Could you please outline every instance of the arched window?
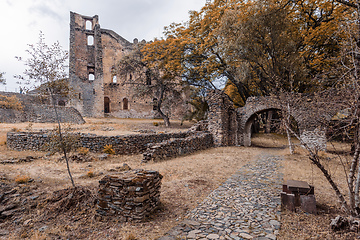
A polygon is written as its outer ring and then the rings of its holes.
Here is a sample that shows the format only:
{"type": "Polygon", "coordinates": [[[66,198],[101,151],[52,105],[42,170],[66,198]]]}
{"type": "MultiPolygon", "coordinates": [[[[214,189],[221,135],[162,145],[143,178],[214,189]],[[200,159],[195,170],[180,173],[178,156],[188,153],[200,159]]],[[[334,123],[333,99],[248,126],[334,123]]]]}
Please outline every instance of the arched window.
{"type": "Polygon", "coordinates": [[[92,22],[89,20],[87,20],[86,23],[86,30],[92,30],[92,22]]]}
{"type": "Polygon", "coordinates": [[[117,75],[113,76],[112,81],[113,83],[117,83],[117,76],[115,76],[117,75]]]}
{"type": "Polygon", "coordinates": [[[95,75],[93,73],[89,73],[89,77],[88,80],[90,81],[94,81],[95,79],[95,75]]]}
{"type": "Polygon", "coordinates": [[[110,113],[110,101],[109,97],[104,97],[104,113],[110,113]]]}
{"type": "Polygon", "coordinates": [[[123,100],[123,110],[128,110],[128,100],[129,99],[125,98],[123,100]]]}
{"type": "Polygon", "coordinates": [[[89,46],[93,46],[94,44],[94,36],[90,35],[88,35],[87,38],[87,45],[89,46]]]}

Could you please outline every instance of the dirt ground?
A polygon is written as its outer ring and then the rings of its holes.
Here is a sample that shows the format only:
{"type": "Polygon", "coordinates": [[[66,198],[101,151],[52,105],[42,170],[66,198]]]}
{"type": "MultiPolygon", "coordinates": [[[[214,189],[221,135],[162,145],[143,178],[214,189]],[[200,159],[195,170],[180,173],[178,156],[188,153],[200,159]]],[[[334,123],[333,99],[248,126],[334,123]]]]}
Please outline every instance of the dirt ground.
{"type": "MultiPolygon", "coordinates": [[[[329,228],[330,219],[341,213],[332,189],[318,170],[312,166],[301,148],[297,146],[295,155],[289,155],[285,138],[276,134],[254,136],[252,140],[255,146],[249,148],[241,147],[233,147],[215,148],[189,155],[157,163],[152,162],[141,164],[141,155],[124,156],[112,155],[104,160],[98,160],[97,154],[91,154],[93,160],[89,162],[69,162],[77,188],[76,193],[72,190],[65,163],[59,155],[50,156],[44,152],[25,151],[21,152],[11,151],[6,148],[6,132],[13,131],[51,129],[54,124],[1,124],[0,125],[0,161],[24,159],[23,162],[12,164],[8,163],[0,165],[0,209],[7,206],[8,217],[0,219],[0,239],[121,239],[130,240],[157,239],[182,220],[187,211],[191,210],[210,193],[242,166],[253,159],[261,152],[265,151],[284,156],[284,180],[290,179],[303,180],[315,186],[315,191],[319,212],[316,216],[300,212],[296,213],[284,212],[282,216],[282,227],[280,231],[279,239],[353,239],[357,236],[353,233],[333,233],[329,228]],[[115,219],[96,217],[94,206],[98,181],[105,175],[116,171],[125,163],[134,169],[138,168],[156,170],[163,175],[161,194],[161,206],[151,217],[141,222],[120,222],[115,219]]],[[[107,119],[86,119],[87,124],[70,126],[77,131],[106,135],[132,134],[142,132],[165,132],[184,131],[192,124],[187,122],[182,126],[175,120],[170,128],[163,127],[161,120],[107,119]],[[158,122],[161,126],[155,126],[154,122],[158,122]]],[[[324,158],[328,159],[328,166],[341,186],[345,187],[342,167],[335,154],[323,153],[324,158]]],[[[339,145],[336,149],[349,147],[339,145]]]]}

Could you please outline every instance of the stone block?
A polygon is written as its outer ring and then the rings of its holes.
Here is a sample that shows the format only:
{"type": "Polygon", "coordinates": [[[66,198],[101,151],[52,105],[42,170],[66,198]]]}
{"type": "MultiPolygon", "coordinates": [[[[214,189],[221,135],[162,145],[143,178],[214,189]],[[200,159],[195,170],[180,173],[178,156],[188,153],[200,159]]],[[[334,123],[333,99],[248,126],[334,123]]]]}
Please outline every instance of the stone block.
{"type": "Polygon", "coordinates": [[[287,210],[295,212],[295,195],[293,194],[288,194],[285,192],[281,192],[281,205],[282,209],[287,209],[287,210]]]}
{"type": "Polygon", "coordinates": [[[305,212],[313,214],[317,214],[316,201],[315,196],[313,195],[300,195],[301,209],[305,212]]]}

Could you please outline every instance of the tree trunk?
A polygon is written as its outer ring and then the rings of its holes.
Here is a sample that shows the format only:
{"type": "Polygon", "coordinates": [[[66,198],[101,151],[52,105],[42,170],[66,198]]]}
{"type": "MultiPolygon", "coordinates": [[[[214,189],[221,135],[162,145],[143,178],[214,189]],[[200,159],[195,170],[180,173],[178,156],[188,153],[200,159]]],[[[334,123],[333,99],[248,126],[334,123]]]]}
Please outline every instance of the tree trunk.
{"type": "Polygon", "coordinates": [[[290,154],[293,155],[294,153],[294,147],[291,139],[291,135],[288,129],[286,128],[287,137],[288,141],[290,154]]]}
{"type": "Polygon", "coordinates": [[[271,133],[271,122],[273,114],[273,111],[267,111],[266,114],[266,120],[265,129],[265,133],[271,133]]]}
{"type": "MultiPolygon", "coordinates": [[[[286,127],[285,127],[287,135],[289,147],[289,150],[291,155],[294,154],[294,147],[291,139],[291,135],[288,128],[286,127]]],[[[287,119],[286,119],[288,126],[291,126],[290,119],[291,121],[290,116],[290,106],[288,102],[287,106],[288,110],[287,119]]]]}
{"type": "Polygon", "coordinates": [[[51,97],[53,105],[53,106],[55,113],[58,125],[59,135],[61,146],[66,161],[67,169],[72,185],[74,188],[76,187],[70,170],[68,157],[67,156],[66,149],[63,138],[61,128],[61,123],[59,115],[57,111],[57,110],[54,97],[52,91],[51,93],[51,97]]]}
{"type": "Polygon", "coordinates": [[[160,115],[164,121],[165,126],[168,127],[170,126],[170,120],[168,116],[162,112],[161,108],[164,95],[164,88],[163,84],[160,88],[160,94],[157,106],[157,110],[160,115]]]}
{"type": "Polygon", "coordinates": [[[309,153],[309,158],[322,172],[325,177],[332,187],[336,194],[340,203],[345,211],[349,214],[354,214],[354,210],[353,212],[351,207],[350,209],[349,206],[346,201],[343,194],[340,191],[336,183],[333,181],[331,176],[325,168],[321,163],[319,158],[317,154],[313,152],[311,148],[308,147],[306,143],[302,141],[300,137],[293,131],[287,123],[284,124],[286,124],[286,128],[296,137],[309,153]]]}

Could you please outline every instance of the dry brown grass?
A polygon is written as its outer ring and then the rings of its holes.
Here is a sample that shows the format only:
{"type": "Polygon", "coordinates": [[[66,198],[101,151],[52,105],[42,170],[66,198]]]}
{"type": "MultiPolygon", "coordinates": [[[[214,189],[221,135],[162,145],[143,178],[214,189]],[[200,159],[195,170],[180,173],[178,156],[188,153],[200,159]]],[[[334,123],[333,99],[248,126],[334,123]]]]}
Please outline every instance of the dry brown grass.
{"type": "MultiPolygon", "coordinates": [[[[281,221],[282,225],[278,239],[288,240],[289,239],[356,239],[357,233],[339,232],[335,233],[330,230],[330,221],[338,215],[343,214],[334,191],[320,170],[315,165],[311,163],[305,150],[298,145],[299,143],[294,138],[295,148],[295,155],[290,155],[287,146],[287,141],[283,136],[274,134],[269,135],[260,135],[256,136],[252,139],[254,144],[261,148],[284,148],[284,150],[278,152],[278,154],[283,154],[284,160],[283,165],[284,183],[288,180],[298,180],[307,182],[315,187],[315,194],[317,203],[318,215],[313,215],[300,212],[294,213],[286,211],[282,213],[281,221]]],[[[323,164],[330,173],[333,179],[342,190],[345,195],[347,194],[346,176],[343,166],[348,166],[351,156],[345,154],[350,151],[350,145],[342,143],[330,142],[327,145],[327,151],[319,153],[323,164]]]]}
{"type": "MultiPolygon", "coordinates": [[[[41,209],[37,209],[24,215],[18,225],[11,221],[0,224],[0,228],[7,229],[12,233],[11,238],[16,240],[22,235],[29,239],[49,239],[57,237],[75,239],[154,239],[162,235],[181,221],[187,211],[191,210],[209,194],[243,165],[255,159],[258,154],[265,152],[284,156],[284,179],[304,180],[315,186],[315,192],[318,203],[319,215],[314,216],[301,213],[282,213],[282,220],[283,225],[278,239],[346,239],[346,234],[337,235],[332,233],[328,228],[329,220],[333,215],[339,213],[339,207],[333,191],[320,172],[311,165],[305,153],[301,148],[297,146],[295,155],[289,155],[286,140],[283,136],[271,134],[254,136],[252,142],[256,147],[247,148],[243,147],[228,147],[211,149],[194,154],[156,163],[152,162],[141,164],[142,155],[124,156],[112,155],[104,161],[82,162],[69,162],[76,185],[86,186],[96,189],[99,179],[106,174],[111,174],[119,167],[126,163],[132,168],[138,168],[156,170],[163,174],[160,209],[149,219],[139,223],[121,223],[114,219],[100,221],[93,218],[91,212],[80,212],[74,216],[61,215],[44,221],[37,221],[37,216],[42,214],[41,209]],[[31,224],[24,226],[23,222],[32,218],[31,224]],[[38,230],[44,225],[48,226],[42,233],[38,230]]],[[[11,158],[25,157],[29,155],[41,157],[33,162],[0,166],[2,174],[6,178],[6,182],[14,182],[17,176],[27,176],[35,181],[27,184],[48,193],[70,187],[70,182],[66,169],[66,163],[57,161],[61,155],[55,155],[51,157],[44,157],[45,153],[26,151],[22,152],[8,151],[4,145],[0,145],[0,160],[11,158]]],[[[75,125],[76,130],[98,133],[122,133],[126,134],[134,130],[147,129],[157,131],[178,131],[186,129],[176,122],[171,129],[161,126],[153,126],[153,120],[115,119],[87,119],[88,123],[84,125],[75,125]],[[114,131],[100,131],[105,126],[113,127],[114,131]],[[98,130],[91,131],[91,126],[95,126],[98,130]]],[[[340,185],[344,186],[343,174],[339,162],[335,157],[332,149],[329,153],[322,153],[322,158],[327,159],[327,166],[332,169],[333,176],[340,185]]],[[[5,140],[6,132],[13,128],[24,129],[28,123],[22,124],[0,124],[0,142],[5,140]]],[[[31,129],[44,128],[53,128],[53,124],[34,124],[31,129]]],[[[348,150],[348,145],[337,145],[341,149],[348,150]]]]}

